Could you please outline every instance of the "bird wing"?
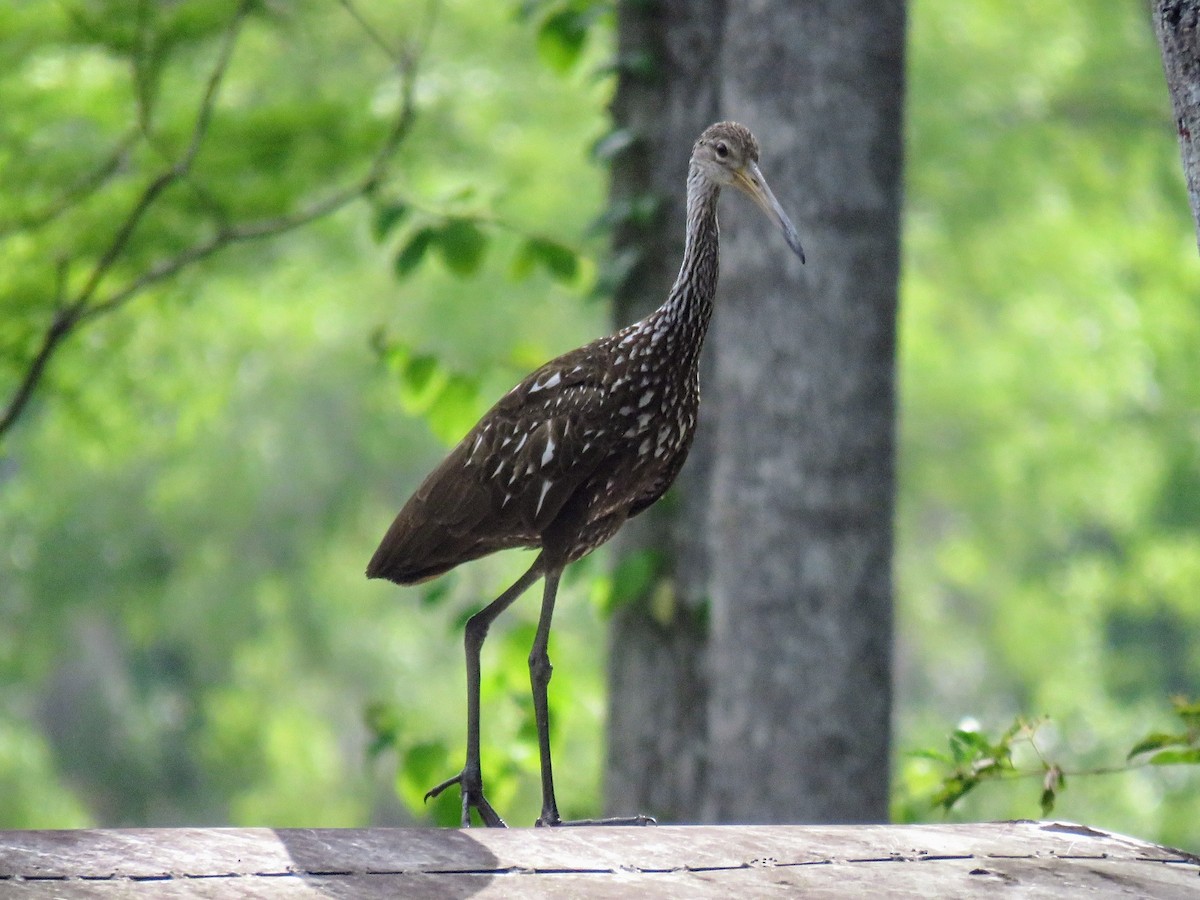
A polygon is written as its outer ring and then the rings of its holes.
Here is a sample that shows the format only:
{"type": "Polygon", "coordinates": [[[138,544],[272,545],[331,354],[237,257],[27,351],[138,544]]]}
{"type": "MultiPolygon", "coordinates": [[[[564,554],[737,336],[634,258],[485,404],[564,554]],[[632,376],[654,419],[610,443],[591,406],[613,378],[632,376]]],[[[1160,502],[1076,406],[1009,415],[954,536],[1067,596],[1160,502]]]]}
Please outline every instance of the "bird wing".
{"type": "Polygon", "coordinates": [[[598,344],[562,355],[531,374],[494,405],[421,485],[395,519],[367,568],[368,577],[384,577],[405,585],[432,578],[461,563],[505,548],[539,546],[541,534],[583,482],[594,472],[604,457],[605,435],[588,424],[596,421],[611,393],[606,386],[605,367],[597,365],[598,344]]]}

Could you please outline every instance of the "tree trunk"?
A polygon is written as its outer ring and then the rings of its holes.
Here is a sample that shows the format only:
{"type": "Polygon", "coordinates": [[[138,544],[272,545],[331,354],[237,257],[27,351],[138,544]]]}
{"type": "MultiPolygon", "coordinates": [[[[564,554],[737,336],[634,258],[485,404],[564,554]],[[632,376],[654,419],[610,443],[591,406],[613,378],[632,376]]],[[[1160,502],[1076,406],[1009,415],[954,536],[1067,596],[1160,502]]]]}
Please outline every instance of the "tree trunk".
{"type": "Polygon", "coordinates": [[[904,20],[903,2],[666,3],[622,5],[619,50],[626,60],[648,51],[656,61],[656,77],[647,81],[623,74],[614,108],[616,121],[642,138],[614,167],[614,201],[648,189],[668,200],[650,230],[623,227],[616,243],[645,251],[619,295],[618,318],[624,324],[661,302],[679,266],[683,229],[683,180],[690,143],[712,121],[729,117],[750,126],[762,141],[764,174],[798,225],[810,259],[803,269],[761,215],[738,197],[723,200],[722,279],[704,370],[700,433],[672,499],[630,528],[620,548],[649,543],[670,559],[671,589],[660,584],[621,610],[612,624],[609,742],[606,793],[611,812],[648,811],[673,821],[863,821],[886,819],[891,685],[891,576],[895,312],[898,263],[904,20]]]}
{"type": "MultiPolygon", "coordinates": [[[[714,430],[703,411],[688,462],[669,496],[625,527],[616,542],[618,556],[649,549],[665,562],[660,576],[641,597],[622,597],[610,628],[608,746],[605,779],[606,807],[615,815],[634,810],[651,812],[664,821],[695,821],[701,819],[707,763],[706,654],[708,606],[708,495],[714,430]]],[[[612,194],[616,210],[639,199],[659,206],[650,222],[628,219],[616,229],[617,252],[637,252],[637,262],[616,294],[615,319],[622,326],[651,312],[665,299],[683,258],[686,175],[691,146],[703,128],[719,119],[718,80],[720,30],[711,24],[722,20],[723,1],[663,0],[657,3],[629,2],[619,8],[619,57],[652,60],[653,72],[632,68],[622,74],[613,106],[615,124],[638,137],[614,162],[612,194]]],[[[702,384],[711,382],[711,353],[702,360],[702,384]]]]}
{"type": "Polygon", "coordinates": [[[1200,247],[1200,0],[1156,0],[1154,15],[1155,28],[1162,55],[1166,79],[1172,102],[1191,207],[1197,230],[1198,247],[1200,247]]]}

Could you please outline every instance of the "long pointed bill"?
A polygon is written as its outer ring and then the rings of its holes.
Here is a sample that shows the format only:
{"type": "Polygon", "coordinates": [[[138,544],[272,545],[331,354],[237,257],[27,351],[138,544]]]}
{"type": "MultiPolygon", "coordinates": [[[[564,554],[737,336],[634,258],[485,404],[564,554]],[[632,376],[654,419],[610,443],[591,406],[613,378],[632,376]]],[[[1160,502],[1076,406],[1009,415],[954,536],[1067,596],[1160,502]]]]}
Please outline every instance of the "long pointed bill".
{"type": "Polygon", "coordinates": [[[776,226],[782,231],[788,244],[803,264],[806,258],[797,231],[771,191],[756,163],[750,161],[743,169],[735,173],[735,185],[750,196],[776,226]]]}

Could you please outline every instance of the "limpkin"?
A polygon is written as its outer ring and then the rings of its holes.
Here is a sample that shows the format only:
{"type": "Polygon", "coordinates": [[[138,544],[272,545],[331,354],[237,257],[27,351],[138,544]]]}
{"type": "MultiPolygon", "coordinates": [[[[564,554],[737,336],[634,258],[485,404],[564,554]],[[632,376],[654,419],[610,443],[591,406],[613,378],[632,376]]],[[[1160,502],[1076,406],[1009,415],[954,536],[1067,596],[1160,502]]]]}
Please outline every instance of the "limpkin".
{"type": "MultiPolygon", "coordinates": [[[[480,650],[492,622],[540,577],[545,581],[542,605],[529,662],[542,780],[542,807],[537,826],[561,825],[553,787],[546,692],[552,671],[547,648],[557,589],[564,568],[612,538],[626,520],[657,502],[681,469],[693,438],[699,399],[698,359],[712,312],[718,277],[717,199],[722,186],[733,186],[750,196],[782,231],[790,248],[804,261],[799,236],[758,170],[758,142],[746,127],[724,121],[706,128],[693,147],[687,176],[686,239],[681,270],[664,304],[643,320],[553,360],[533,372],[498,401],[426,479],[396,517],[367,567],[367,576],[409,585],[432,579],[465,562],[508,548],[541,549],[533,564],[512,586],[468,620],[465,629],[467,684],[467,749],[464,770],[428,791],[427,800],[457,783],[461,790],[462,826],[470,826],[472,807],[488,827],[505,825],[484,795],[480,763],[480,650]]],[[[604,822],[645,823],[653,820],[639,816],[604,822]]]]}

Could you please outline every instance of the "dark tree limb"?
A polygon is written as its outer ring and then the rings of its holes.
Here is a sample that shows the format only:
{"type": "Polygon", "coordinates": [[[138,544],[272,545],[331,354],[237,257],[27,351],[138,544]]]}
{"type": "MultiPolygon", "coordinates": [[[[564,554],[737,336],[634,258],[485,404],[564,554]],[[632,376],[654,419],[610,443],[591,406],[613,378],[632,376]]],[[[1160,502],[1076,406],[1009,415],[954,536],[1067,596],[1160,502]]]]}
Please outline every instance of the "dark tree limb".
{"type": "Polygon", "coordinates": [[[1161,51],[1166,79],[1171,98],[1191,208],[1197,231],[1198,246],[1200,246],[1200,0],[1156,0],[1154,8],[1154,25],[1161,51]]]}

